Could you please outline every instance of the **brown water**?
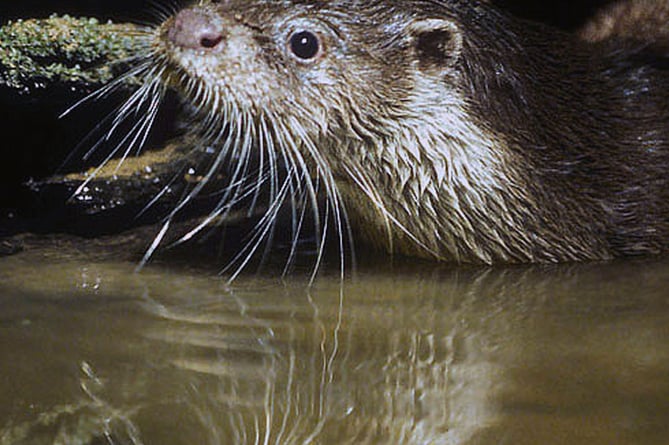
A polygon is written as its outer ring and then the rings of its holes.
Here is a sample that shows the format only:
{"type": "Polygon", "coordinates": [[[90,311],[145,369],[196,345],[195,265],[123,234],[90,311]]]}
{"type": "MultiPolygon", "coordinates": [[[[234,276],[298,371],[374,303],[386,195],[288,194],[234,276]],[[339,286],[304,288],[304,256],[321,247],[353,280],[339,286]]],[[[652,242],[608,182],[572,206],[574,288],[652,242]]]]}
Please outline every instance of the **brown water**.
{"type": "Polygon", "coordinates": [[[413,266],[360,266],[356,277],[341,285],[335,270],[308,288],[304,277],[284,280],[242,276],[231,287],[209,271],[154,264],[136,275],[133,264],[38,249],[0,260],[0,444],[515,444],[645,444],[669,444],[669,259],[548,267],[472,268],[413,266]]]}

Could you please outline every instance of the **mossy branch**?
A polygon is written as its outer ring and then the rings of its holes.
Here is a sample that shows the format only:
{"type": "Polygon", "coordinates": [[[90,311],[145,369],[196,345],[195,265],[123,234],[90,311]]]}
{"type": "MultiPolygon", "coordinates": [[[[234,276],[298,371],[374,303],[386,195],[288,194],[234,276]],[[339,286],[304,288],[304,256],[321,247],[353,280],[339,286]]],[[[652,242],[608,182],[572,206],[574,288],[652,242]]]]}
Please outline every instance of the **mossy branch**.
{"type": "Polygon", "coordinates": [[[78,18],[54,15],[46,19],[29,19],[10,22],[0,28],[0,87],[10,88],[21,94],[30,94],[54,85],[64,86],[73,89],[89,90],[112,80],[122,69],[124,62],[136,54],[137,41],[135,37],[141,28],[131,24],[115,24],[111,22],[102,23],[93,18],[78,18]]]}

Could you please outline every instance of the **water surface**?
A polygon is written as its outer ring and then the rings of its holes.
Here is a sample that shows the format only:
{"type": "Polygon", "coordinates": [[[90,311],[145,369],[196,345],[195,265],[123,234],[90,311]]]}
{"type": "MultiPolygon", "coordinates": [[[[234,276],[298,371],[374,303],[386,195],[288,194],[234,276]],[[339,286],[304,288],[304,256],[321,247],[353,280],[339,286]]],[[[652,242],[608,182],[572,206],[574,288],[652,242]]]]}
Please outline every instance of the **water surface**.
{"type": "Polygon", "coordinates": [[[497,444],[648,445],[669,443],[669,259],[653,259],[582,265],[476,268],[403,264],[359,265],[357,275],[341,283],[336,268],[326,270],[311,288],[303,275],[281,280],[271,274],[245,275],[230,285],[210,270],[158,262],[135,274],[135,262],[74,252],[55,245],[0,259],[0,445],[9,444],[497,444]]]}

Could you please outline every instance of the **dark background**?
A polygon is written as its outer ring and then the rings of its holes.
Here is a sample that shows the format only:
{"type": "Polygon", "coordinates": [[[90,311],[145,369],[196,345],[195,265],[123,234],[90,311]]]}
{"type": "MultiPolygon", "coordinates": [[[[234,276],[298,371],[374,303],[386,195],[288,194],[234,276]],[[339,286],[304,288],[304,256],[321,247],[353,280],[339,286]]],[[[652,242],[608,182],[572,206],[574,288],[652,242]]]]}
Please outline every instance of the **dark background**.
{"type": "Polygon", "coordinates": [[[573,29],[579,26],[593,14],[598,9],[607,4],[614,3],[610,0],[566,0],[562,1],[550,0],[537,1],[517,0],[492,0],[492,3],[510,11],[516,15],[530,19],[545,22],[566,29],[573,29]]]}
{"type": "MultiPolygon", "coordinates": [[[[18,97],[0,88],[0,124],[2,131],[0,173],[0,239],[8,226],[7,221],[16,219],[17,215],[41,218],[40,211],[46,202],[42,195],[34,193],[23,185],[32,178],[41,179],[53,173],[99,119],[109,111],[93,106],[64,119],[57,119],[60,113],[76,100],[71,97],[49,97],[49,92],[42,96],[34,98],[18,97]]],[[[46,17],[54,13],[78,16],[90,16],[122,22],[131,21],[140,23],[155,22],[157,16],[155,3],[167,5],[169,9],[174,9],[188,1],[170,0],[95,1],[91,0],[26,0],[19,2],[4,2],[0,11],[0,23],[19,18],[46,17]]],[[[600,7],[612,1],[608,0],[559,1],[491,0],[516,15],[546,23],[569,30],[577,28],[600,7]]]]}
{"type": "MultiPolygon", "coordinates": [[[[92,16],[117,20],[130,20],[149,17],[152,7],[150,1],[142,0],[127,1],[123,0],[112,1],[80,0],[49,0],[25,0],[12,2],[5,1],[0,12],[1,20],[31,17],[46,17],[54,13],[63,14],[92,16]]],[[[165,0],[160,3],[174,3],[174,0],[165,0]]]]}
{"type": "MultiPolygon", "coordinates": [[[[81,15],[91,15],[104,18],[111,18],[116,20],[147,19],[154,16],[150,13],[152,7],[149,0],[140,0],[126,1],[122,0],[110,1],[80,0],[71,0],[65,1],[25,0],[18,2],[3,2],[0,19],[4,20],[14,18],[47,16],[54,12],[81,15]]],[[[525,0],[493,0],[494,3],[520,16],[542,21],[566,28],[573,28],[579,24],[597,8],[612,2],[608,0],[568,0],[564,1],[554,0],[535,1],[525,0]]],[[[187,3],[187,1],[169,0],[155,0],[163,4],[174,5],[180,3],[187,3]]]]}

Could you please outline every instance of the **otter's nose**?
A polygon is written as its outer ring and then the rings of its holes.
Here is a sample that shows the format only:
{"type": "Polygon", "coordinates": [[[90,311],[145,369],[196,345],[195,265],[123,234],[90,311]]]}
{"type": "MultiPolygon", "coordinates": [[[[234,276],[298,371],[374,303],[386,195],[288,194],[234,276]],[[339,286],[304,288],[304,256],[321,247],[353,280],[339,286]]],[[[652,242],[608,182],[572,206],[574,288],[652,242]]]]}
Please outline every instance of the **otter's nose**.
{"type": "Polygon", "coordinates": [[[223,33],[219,26],[215,23],[213,18],[206,13],[190,9],[184,9],[175,16],[173,22],[168,30],[167,39],[183,49],[215,49],[223,40],[223,33]]]}

